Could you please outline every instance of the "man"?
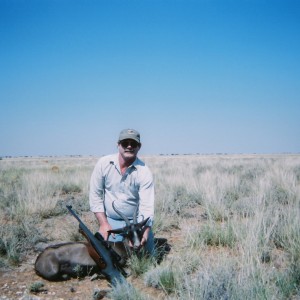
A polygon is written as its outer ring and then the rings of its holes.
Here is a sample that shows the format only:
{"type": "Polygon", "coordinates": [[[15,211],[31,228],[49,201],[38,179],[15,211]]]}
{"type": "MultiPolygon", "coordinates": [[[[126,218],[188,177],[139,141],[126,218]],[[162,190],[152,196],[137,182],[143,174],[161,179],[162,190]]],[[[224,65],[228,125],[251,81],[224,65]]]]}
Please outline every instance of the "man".
{"type": "MultiPolygon", "coordinates": [[[[115,211],[112,206],[113,201],[116,208],[124,214],[128,219],[132,219],[135,210],[138,205],[138,222],[150,217],[140,243],[147,251],[153,254],[154,248],[154,241],[151,227],[153,223],[154,211],[154,186],[153,179],[150,169],[136,156],[141,148],[140,133],[133,129],[123,129],[120,133],[117,145],[118,147],[118,153],[100,158],[95,167],[91,177],[89,199],[91,212],[94,212],[100,226],[99,231],[106,241],[108,239],[108,230],[124,227],[126,224],[115,211]]],[[[110,235],[109,241],[122,241],[123,237],[119,235],[110,235]]]]}

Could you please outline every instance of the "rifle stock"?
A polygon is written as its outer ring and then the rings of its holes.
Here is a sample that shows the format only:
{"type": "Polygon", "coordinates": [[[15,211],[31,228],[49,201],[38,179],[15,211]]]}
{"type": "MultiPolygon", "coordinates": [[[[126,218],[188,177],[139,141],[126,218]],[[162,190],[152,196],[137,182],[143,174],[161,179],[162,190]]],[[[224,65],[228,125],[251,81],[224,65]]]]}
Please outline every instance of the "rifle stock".
{"type": "Polygon", "coordinates": [[[97,254],[98,254],[99,258],[92,257],[95,261],[100,267],[101,271],[108,280],[114,285],[125,280],[125,276],[121,275],[126,273],[122,270],[121,273],[116,266],[118,265],[117,254],[112,255],[112,250],[105,243],[103,238],[99,233],[94,235],[80,219],[72,209],[72,205],[67,205],[66,207],[72,215],[76,218],[79,223],[79,227],[80,231],[85,237],[89,242],[94,249],[97,254]],[[103,265],[105,266],[103,269],[103,265]]]}

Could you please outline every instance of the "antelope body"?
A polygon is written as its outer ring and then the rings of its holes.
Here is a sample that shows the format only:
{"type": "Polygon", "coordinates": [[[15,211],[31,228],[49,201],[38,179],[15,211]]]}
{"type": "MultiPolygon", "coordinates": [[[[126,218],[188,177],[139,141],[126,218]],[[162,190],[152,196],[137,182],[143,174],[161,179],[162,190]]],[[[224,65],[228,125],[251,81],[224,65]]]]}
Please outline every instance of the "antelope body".
{"type": "Polygon", "coordinates": [[[48,280],[54,281],[67,279],[71,277],[80,277],[85,276],[89,274],[93,274],[100,271],[100,267],[96,263],[90,254],[91,250],[90,249],[91,246],[87,243],[79,242],[71,242],[69,243],[64,243],[48,247],[41,253],[38,256],[35,263],[35,270],[38,275],[48,280]]]}

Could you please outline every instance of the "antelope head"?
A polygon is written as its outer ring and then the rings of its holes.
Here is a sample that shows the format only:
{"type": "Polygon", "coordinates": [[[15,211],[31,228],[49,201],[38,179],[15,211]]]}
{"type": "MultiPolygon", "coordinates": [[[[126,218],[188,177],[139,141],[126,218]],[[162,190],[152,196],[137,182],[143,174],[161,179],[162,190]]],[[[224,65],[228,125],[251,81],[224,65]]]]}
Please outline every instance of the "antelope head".
{"type": "Polygon", "coordinates": [[[129,220],[122,212],[117,209],[114,203],[115,201],[112,204],[113,208],[118,215],[125,221],[126,225],[125,227],[117,229],[109,230],[108,233],[111,234],[111,233],[120,234],[131,241],[134,250],[138,250],[140,248],[141,244],[141,239],[144,232],[144,227],[148,221],[149,217],[146,219],[138,223],[137,221],[137,217],[138,205],[134,211],[133,220],[131,223],[129,220]]]}

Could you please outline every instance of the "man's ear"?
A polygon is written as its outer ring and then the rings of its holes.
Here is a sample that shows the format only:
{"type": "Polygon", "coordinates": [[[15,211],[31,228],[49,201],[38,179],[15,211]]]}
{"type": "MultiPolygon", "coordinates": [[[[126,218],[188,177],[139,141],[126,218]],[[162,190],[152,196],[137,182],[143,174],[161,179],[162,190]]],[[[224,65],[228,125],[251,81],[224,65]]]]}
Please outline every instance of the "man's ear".
{"type": "Polygon", "coordinates": [[[139,151],[141,149],[142,145],[140,142],[139,147],[139,151]]]}

